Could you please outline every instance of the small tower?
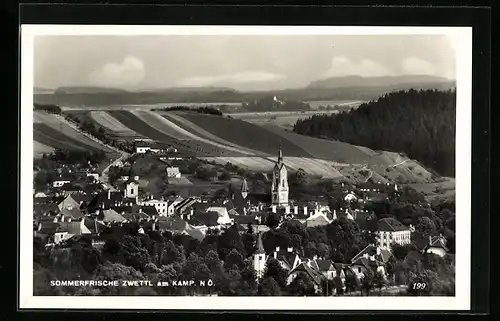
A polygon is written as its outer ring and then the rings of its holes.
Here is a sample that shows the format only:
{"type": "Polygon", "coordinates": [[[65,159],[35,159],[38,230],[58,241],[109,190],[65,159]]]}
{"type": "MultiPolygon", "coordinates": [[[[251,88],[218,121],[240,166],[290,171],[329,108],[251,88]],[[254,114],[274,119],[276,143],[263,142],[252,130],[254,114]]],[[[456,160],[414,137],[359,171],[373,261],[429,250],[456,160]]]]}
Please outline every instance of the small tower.
{"type": "Polygon", "coordinates": [[[266,266],[266,256],[261,237],[261,233],[259,233],[257,237],[257,240],[254,254],[253,255],[253,264],[257,279],[261,279],[263,277],[265,268],[266,266]]]}
{"type": "Polygon", "coordinates": [[[125,184],[125,186],[124,197],[132,199],[133,198],[137,199],[139,191],[139,181],[138,183],[139,177],[139,176],[133,174],[132,168],[129,173],[129,177],[125,184]]]}
{"type": "Polygon", "coordinates": [[[244,178],[242,183],[241,190],[241,194],[244,200],[245,199],[248,195],[249,190],[248,185],[246,179],[247,178],[244,178]]]}

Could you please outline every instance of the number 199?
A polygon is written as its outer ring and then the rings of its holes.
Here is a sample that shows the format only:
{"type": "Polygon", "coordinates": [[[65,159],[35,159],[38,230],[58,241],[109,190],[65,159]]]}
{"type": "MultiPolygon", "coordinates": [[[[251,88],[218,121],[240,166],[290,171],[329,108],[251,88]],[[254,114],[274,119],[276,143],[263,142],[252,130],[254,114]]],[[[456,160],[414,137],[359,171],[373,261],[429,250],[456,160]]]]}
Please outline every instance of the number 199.
{"type": "Polygon", "coordinates": [[[415,282],[417,283],[413,283],[413,289],[418,290],[422,290],[426,288],[426,283],[425,283],[415,282]]]}

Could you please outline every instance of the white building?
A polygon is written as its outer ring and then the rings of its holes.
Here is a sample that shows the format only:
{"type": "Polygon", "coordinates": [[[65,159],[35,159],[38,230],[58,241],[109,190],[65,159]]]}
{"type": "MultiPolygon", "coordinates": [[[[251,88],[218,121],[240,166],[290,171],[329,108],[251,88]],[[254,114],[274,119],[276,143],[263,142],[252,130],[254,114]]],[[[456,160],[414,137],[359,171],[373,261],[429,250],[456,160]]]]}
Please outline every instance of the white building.
{"type": "Polygon", "coordinates": [[[139,181],[139,176],[131,176],[125,185],[124,197],[127,198],[136,198],[138,197],[139,189],[139,184],[138,179],[139,181]]]}
{"type": "Polygon", "coordinates": [[[59,180],[55,180],[53,183],[53,187],[61,187],[65,185],[65,184],[69,184],[72,182],[69,180],[65,179],[61,179],[59,180]]]}
{"type": "Polygon", "coordinates": [[[167,167],[166,170],[168,179],[169,178],[181,178],[181,174],[179,168],[180,167],[167,167]]]}
{"type": "Polygon", "coordinates": [[[261,234],[259,233],[257,238],[256,247],[255,251],[253,255],[253,264],[256,275],[257,280],[261,279],[263,277],[266,266],[267,257],[264,249],[261,237],[261,234]]]}
{"type": "Polygon", "coordinates": [[[278,161],[275,165],[273,171],[273,177],[271,189],[272,201],[272,206],[283,207],[289,207],[289,199],[288,201],[289,193],[289,187],[287,179],[287,170],[285,165],[283,161],[282,148],[279,149],[278,161]]]}
{"type": "MultiPolygon", "coordinates": [[[[163,199],[163,198],[159,200],[153,199],[152,197],[140,203],[140,205],[147,206],[154,206],[156,210],[160,216],[170,216],[168,210],[168,201],[163,199]]],[[[173,212],[172,210],[172,214],[173,216],[173,212]]]]}
{"type": "Polygon", "coordinates": [[[393,242],[401,245],[405,245],[411,243],[411,233],[410,228],[404,225],[396,219],[392,218],[385,218],[378,221],[378,239],[379,245],[382,249],[386,249],[391,250],[390,246],[393,242]]]}

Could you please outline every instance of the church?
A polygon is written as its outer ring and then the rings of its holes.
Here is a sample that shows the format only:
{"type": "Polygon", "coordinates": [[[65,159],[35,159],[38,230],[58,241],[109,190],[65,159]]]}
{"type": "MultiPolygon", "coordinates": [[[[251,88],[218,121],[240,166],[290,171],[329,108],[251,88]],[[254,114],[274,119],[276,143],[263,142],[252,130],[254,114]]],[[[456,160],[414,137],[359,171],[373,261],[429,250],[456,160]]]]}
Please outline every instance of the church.
{"type": "Polygon", "coordinates": [[[276,212],[277,207],[289,208],[289,202],[288,198],[289,194],[288,176],[288,172],[285,165],[283,161],[283,156],[281,147],[280,147],[278,156],[278,160],[273,169],[273,176],[271,190],[271,195],[273,212],[276,212]]]}

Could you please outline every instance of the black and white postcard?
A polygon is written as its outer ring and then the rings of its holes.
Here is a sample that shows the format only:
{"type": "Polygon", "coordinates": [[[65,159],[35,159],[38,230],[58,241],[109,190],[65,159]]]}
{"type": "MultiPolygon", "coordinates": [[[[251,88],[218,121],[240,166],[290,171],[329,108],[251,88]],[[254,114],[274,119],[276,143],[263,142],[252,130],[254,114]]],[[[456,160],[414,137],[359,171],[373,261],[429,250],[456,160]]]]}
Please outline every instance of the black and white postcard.
{"type": "Polygon", "coordinates": [[[22,25],[21,63],[22,75],[21,127],[20,308],[275,310],[468,310],[470,306],[470,248],[472,27],[371,27],[22,25]]]}

